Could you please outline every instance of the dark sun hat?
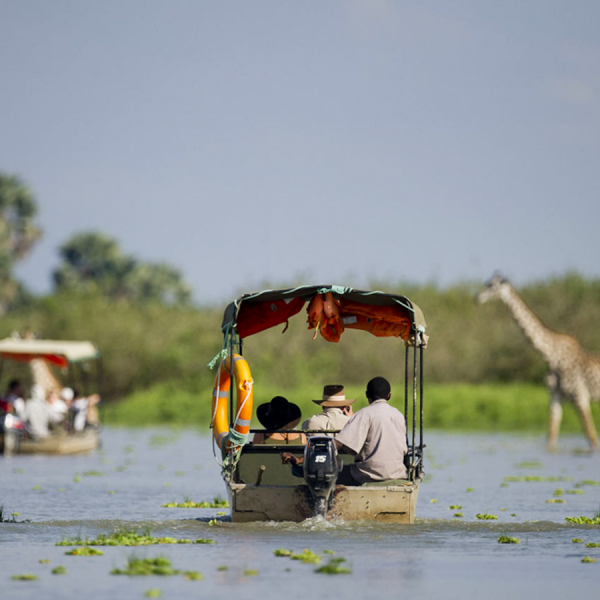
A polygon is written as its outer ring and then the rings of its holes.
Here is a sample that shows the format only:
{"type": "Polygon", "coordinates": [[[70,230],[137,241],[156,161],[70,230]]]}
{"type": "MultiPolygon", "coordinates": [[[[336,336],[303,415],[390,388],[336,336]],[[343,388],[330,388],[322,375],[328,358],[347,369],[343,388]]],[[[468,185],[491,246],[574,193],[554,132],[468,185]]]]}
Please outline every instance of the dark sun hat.
{"type": "Polygon", "coordinates": [[[297,425],[301,418],[301,409],[295,404],[290,402],[285,398],[281,396],[275,396],[270,402],[259,405],[256,411],[257,417],[260,423],[268,430],[276,430],[282,428],[287,425],[291,429],[297,425]]]}
{"type": "Polygon", "coordinates": [[[342,385],[325,385],[322,399],[317,400],[313,400],[313,402],[324,407],[330,407],[337,406],[339,407],[348,406],[355,402],[355,399],[347,399],[345,395],[344,386],[342,385]]]}

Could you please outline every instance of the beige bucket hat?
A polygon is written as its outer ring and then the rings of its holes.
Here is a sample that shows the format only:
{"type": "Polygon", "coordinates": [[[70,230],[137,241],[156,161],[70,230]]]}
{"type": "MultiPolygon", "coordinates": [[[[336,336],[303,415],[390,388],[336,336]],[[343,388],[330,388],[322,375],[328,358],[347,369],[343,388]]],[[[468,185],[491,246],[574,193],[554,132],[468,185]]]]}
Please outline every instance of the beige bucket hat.
{"type": "Polygon", "coordinates": [[[348,406],[355,402],[355,399],[349,399],[345,397],[344,385],[326,385],[324,387],[322,399],[313,400],[313,402],[324,407],[330,407],[337,406],[339,407],[348,406]]]}

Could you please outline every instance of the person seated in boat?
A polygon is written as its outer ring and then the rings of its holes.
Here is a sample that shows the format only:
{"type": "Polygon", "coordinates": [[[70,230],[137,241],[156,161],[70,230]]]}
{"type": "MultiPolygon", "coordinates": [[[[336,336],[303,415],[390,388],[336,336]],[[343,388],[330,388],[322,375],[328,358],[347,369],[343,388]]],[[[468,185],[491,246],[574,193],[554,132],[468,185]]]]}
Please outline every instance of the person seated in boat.
{"type": "Polygon", "coordinates": [[[344,466],[336,482],[343,485],[360,485],[372,482],[406,478],[407,474],[404,459],[407,450],[405,417],[400,411],[389,404],[391,396],[391,386],[384,377],[376,377],[367,382],[366,395],[369,405],[357,411],[337,436],[335,442],[337,448],[355,455],[355,462],[344,466]]]}
{"type": "Polygon", "coordinates": [[[10,412],[20,419],[25,421],[25,402],[23,398],[23,391],[21,382],[15,378],[9,382],[9,384],[6,395],[2,399],[5,404],[5,412],[10,412]]]}
{"type": "Polygon", "coordinates": [[[266,430],[272,433],[255,433],[253,439],[253,444],[270,444],[274,445],[287,444],[292,444],[297,445],[306,444],[306,436],[302,433],[291,433],[276,431],[293,429],[297,426],[301,419],[301,410],[298,405],[290,402],[285,398],[281,396],[275,396],[270,402],[259,405],[256,410],[257,418],[266,430]]]}
{"type": "Polygon", "coordinates": [[[34,384],[31,389],[31,397],[25,403],[26,430],[33,439],[43,439],[49,436],[49,427],[51,420],[51,411],[50,406],[46,401],[44,389],[40,385],[34,384]]]}
{"type": "Polygon", "coordinates": [[[321,399],[312,401],[322,408],[322,412],[307,419],[302,423],[301,428],[307,431],[313,430],[324,431],[339,431],[344,427],[353,414],[352,405],[355,401],[355,399],[346,398],[343,385],[325,385],[323,391],[323,395],[321,399]]]}
{"type": "Polygon", "coordinates": [[[81,432],[88,426],[96,426],[98,423],[96,406],[100,401],[100,396],[96,393],[84,398],[75,388],[73,391],[73,398],[70,409],[72,416],[73,429],[77,432],[81,432]]]}
{"type": "MultiPolygon", "coordinates": [[[[407,451],[405,418],[402,413],[388,403],[391,396],[391,386],[384,377],[376,377],[367,384],[366,395],[369,402],[368,406],[356,412],[336,437],[335,442],[338,451],[343,451],[355,456],[354,463],[345,465],[337,478],[337,483],[342,485],[357,486],[372,482],[406,478],[406,468],[404,464],[404,457],[407,451]]],[[[300,476],[299,466],[304,460],[286,451],[281,454],[283,463],[291,463],[293,474],[300,476]]]]}
{"type": "Polygon", "coordinates": [[[67,404],[59,395],[56,391],[53,390],[48,393],[47,400],[50,410],[50,424],[53,429],[66,421],[69,408],[67,404]]]}

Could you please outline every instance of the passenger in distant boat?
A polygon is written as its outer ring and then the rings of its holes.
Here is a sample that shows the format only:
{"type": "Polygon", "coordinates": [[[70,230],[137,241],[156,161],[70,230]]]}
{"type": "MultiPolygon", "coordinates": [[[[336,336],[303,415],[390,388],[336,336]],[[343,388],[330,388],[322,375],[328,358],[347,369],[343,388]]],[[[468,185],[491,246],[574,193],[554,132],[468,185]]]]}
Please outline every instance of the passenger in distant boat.
{"type": "Polygon", "coordinates": [[[355,462],[345,466],[338,477],[337,483],[344,485],[360,485],[370,482],[406,478],[406,469],[404,463],[404,457],[407,451],[405,418],[400,411],[390,405],[391,387],[388,381],[382,377],[376,377],[367,383],[366,396],[370,405],[358,410],[335,439],[338,450],[345,450],[355,455],[355,462]]]}
{"type": "Polygon", "coordinates": [[[67,404],[59,395],[56,391],[50,391],[48,394],[47,401],[50,408],[50,425],[55,426],[59,425],[65,421],[68,415],[69,408],[67,404]]]}
{"type": "Polygon", "coordinates": [[[73,400],[70,409],[73,415],[73,429],[79,432],[84,430],[87,425],[97,425],[98,423],[96,406],[100,401],[100,397],[98,394],[94,394],[88,397],[83,397],[75,388],[73,391],[73,400]]]}
{"type": "Polygon", "coordinates": [[[353,414],[352,405],[356,399],[347,399],[345,395],[344,386],[340,385],[326,385],[324,387],[322,399],[312,401],[322,407],[322,412],[305,420],[300,427],[304,430],[339,431],[344,427],[353,414]]]}
{"type": "Polygon", "coordinates": [[[301,409],[295,404],[290,402],[285,398],[281,396],[275,396],[269,403],[265,403],[258,406],[256,412],[258,420],[266,429],[273,433],[255,433],[253,440],[253,444],[271,444],[275,445],[280,444],[306,444],[306,436],[302,433],[286,433],[275,430],[284,430],[293,429],[297,426],[301,419],[301,409]]]}
{"type": "Polygon", "coordinates": [[[49,433],[49,426],[51,418],[51,411],[50,406],[46,401],[44,389],[40,386],[36,384],[31,387],[31,398],[26,401],[25,406],[26,428],[28,432],[33,438],[40,439],[48,437],[49,433]]]}
{"type": "Polygon", "coordinates": [[[23,393],[21,381],[14,379],[9,382],[7,392],[3,399],[7,404],[8,410],[5,412],[11,412],[21,420],[25,420],[25,402],[23,398],[23,393]]]}

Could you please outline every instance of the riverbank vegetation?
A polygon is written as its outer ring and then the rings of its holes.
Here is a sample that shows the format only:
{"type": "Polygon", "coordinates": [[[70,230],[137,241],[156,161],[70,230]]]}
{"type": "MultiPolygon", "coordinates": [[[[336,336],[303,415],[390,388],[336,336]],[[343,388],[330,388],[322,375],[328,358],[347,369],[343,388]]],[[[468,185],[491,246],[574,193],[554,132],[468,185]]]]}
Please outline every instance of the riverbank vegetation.
{"type": "MultiPolygon", "coordinates": [[[[102,350],[104,378],[102,392],[105,422],[117,424],[197,424],[205,427],[210,417],[210,398],[215,374],[205,365],[222,349],[221,322],[224,306],[167,305],[161,302],[141,302],[103,295],[97,290],[58,290],[53,295],[35,299],[8,312],[0,322],[0,336],[5,337],[15,332],[33,331],[43,338],[92,340],[102,350]]],[[[542,384],[547,366],[517,327],[503,303],[476,304],[474,297],[483,285],[474,281],[443,288],[433,284],[421,285],[398,282],[374,282],[370,287],[407,295],[423,309],[428,323],[429,345],[425,352],[426,397],[425,406],[426,423],[429,427],[492,430],[544,430],[547,422],[547,396],[542,384]]],[[[306,416],[318,409],[310,400],[321,396],[324,383],[342,382],[357,399],[357,408],[364,404],[364,385],[374,374],[388,377],[394,384],[394,401],[402,408],[404,347],[397,339],[380,339],[358,331],[346,331],[339,344],[330,344],[308,331],[304,314],[296,315],[285,334],[282,326],[247,339],[243,347],[255,380],[255,403],[267,402],[273,395],[282,394],[299,404],[306,416]]],[[[600,352],[600,329],[596,324],[600,308],[600,279],[588,279],[574,273],[521,286],[518,291],[533,310],[550,328],[574,335],[586,350],[600,352]]],[[[4,366],[2,387],[12,375],[29,380],[27,367],[4,366]]],[[[573,410],[566,408],[564,430],[579,431],[578,419],[573,410]]],[[[597,404],[594,417],[600,424],[597,404]]]]}

